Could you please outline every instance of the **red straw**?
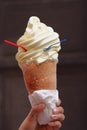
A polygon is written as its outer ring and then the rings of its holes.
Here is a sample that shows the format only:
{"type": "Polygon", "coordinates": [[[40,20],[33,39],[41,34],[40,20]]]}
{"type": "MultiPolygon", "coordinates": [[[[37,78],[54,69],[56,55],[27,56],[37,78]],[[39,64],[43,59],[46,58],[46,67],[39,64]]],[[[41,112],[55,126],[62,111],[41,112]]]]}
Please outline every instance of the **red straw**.
{"type": "Polygon", "coordinates": [[[22,48],[24,51],[28,51],[27,50],[24,46],[20,45],[17,44],[7,40],[4,40],[5,43],[18,47],[22,48]]]}

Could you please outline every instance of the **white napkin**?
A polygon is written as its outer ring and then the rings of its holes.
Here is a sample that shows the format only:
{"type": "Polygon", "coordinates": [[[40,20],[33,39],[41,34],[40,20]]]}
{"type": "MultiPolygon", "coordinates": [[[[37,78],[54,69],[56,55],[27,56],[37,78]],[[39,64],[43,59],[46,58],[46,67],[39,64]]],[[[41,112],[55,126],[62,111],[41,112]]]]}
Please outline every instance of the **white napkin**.
{"type": "Polygon", "coordinates": [[[51,120],[52,111],[55,107],[56,109],[56,103],[59,99],[59,95],[58,90],[36,90],[38,91],[34,91],[30,96],[29,94],[29,99],[32,107],[33,106],[34,106],[41,103],[45,103],[46,105],[45,109],[41,112],[38,114],[38,122],[40,125],[44,125],[49,123],[51,120]]]}

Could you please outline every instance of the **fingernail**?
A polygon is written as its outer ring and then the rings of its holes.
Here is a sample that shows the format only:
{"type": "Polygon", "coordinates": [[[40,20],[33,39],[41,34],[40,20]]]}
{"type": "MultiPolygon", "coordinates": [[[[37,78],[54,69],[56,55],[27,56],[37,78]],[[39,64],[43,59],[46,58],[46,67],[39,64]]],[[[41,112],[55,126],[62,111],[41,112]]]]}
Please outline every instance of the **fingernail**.
{"type": "Polygon", "coordinates": [[[56,115],[52,115],[52,119],[57,119],[58,117],[56,115]]]}
{"type": "Polygon", "coordinates": [[[57,107],[58,106],[61,104],[61,100],[59,99],[57,103],[57,107]]]}
{"type": "Polygon", "coordinates": [[[56,107],[53,111],[54,114],[55,112],[55,114],[59,112],[58,107],[56,110],[56,107]]]}

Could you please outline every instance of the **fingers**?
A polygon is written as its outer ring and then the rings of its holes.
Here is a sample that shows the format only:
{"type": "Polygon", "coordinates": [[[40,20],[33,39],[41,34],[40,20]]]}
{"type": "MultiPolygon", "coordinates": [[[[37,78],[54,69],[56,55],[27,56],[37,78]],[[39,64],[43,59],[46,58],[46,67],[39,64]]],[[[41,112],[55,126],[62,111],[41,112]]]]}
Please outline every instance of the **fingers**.
{"type": "Polygon", "coordinates": [[[54,117],[52,121],[48,123],[48,125],[58,130],[62,127],[62,122],[65,118],[65,116],[63,115],[58,116],[54,117]]]}
{"type": "Polygon", "coordinates": [[[61,102],[62,101],[57,102],[56,105],[57,106],[53,111],[53,115],[52,113],[51,120],[52,118],[51,123],[50,121],[48,125],[53,127],[55,130],[60,130],[58,129],[62,126],[62,122],[65,118],[64,111],[63,107],[60,106],[61,102]]]}
{"type": "Polygon", "coordinates": [[[54,121],[57,120],[62,122],[65,118],[64,111],[63,107],[59,106],[61,107],[57,107],[57,108],[53,110],[53,113],[51,117],[53,121],[54,119],[54,121]]]}
{"type": "Polygon", "coordinates": [[[60,121],[57,121],[53,122],[49,122],[48,125],[53,127],[57,127],[58,128],[56,129],[61,128],[62,125],[60,121]]]}
{"type": "Polygon", "coordinates": [[[52,120],[53,121],[57,121],[57,120],[61,122],[65,119],[65,115],[60,113],[60,114],[53,115],[51,116],[52,120]]]}
{"type": "Polygon", "coordinates": [[[64,113],[64,111],[63,107],[60,106],[58,107],[53,110],[53,114],[64,113]]]}

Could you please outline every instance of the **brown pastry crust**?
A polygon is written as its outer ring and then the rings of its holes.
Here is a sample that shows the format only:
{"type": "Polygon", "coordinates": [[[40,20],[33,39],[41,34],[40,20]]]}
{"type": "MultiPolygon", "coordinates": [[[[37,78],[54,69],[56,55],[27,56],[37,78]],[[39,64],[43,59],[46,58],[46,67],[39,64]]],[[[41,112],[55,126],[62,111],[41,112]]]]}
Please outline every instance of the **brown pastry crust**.
{"type": "Polygon", "coordinates": [[[30,95],[33,91],[38,90],[45,89],[49,90],[53,90],[56,89],[57,84],[56,81],[56,62],[52,61],[46,61],[46,62],[39,64],[37,64],[33,62],[29,63],[30,64],[24,63],[22,64],[21,67],[23,74],[26,87],[28,91],[29,94],[30,92],[30,95]]]}

